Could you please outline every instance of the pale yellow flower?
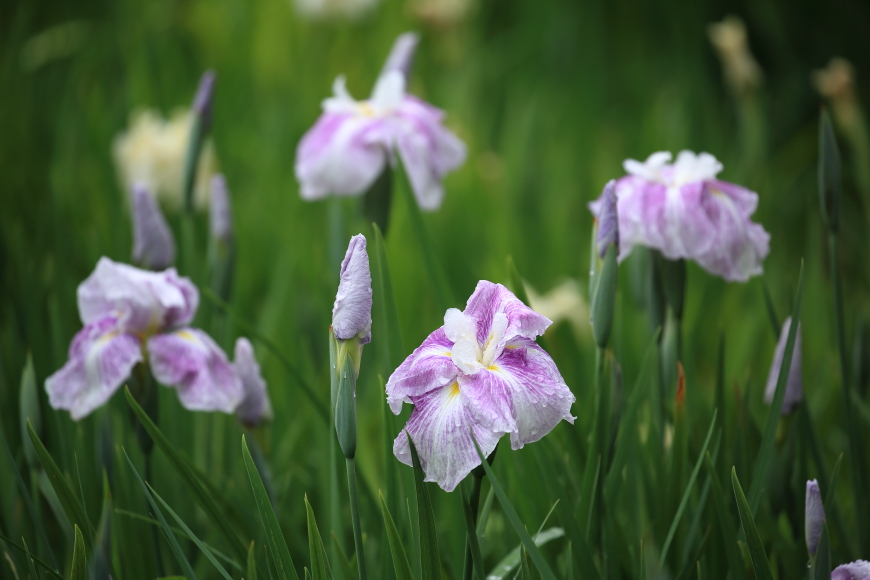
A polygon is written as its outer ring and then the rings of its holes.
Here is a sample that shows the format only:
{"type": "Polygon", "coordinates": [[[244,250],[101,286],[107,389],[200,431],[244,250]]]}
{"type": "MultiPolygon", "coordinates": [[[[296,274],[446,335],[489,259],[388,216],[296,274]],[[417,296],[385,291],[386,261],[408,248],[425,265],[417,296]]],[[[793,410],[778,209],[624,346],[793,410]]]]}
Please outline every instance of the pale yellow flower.
{"type": "MultiPolygon", "coordinates": [[[[183,110],[176,111],[168,121],[159,112],[150,109],[134,112],[131,116],[128,129],[116,136],[112,148],[117,170],[125,192],[129,192],[133,184],[142,183],[152,191],[171,209],[180,209],[184,204],[183,178],[192,120],[191,112],[183,110]]],[[[208,205],[211,178],[217,171],[217,163],[212,144],[209,140],[203,148],[198,164],[194,196],[195,207],[200,210],[208,205]]]]}
{"type": "Polygon", "coordinates": [[[727,16],[721,23],[713,23],[708,26],[708,36],[718,55],[723,65],[725,79],[731,89],[737,94],[741,94],[760,85],[763,77],[762,71],[749,49],[745,25],[740,18],[733,16],[727,16]]]}
{"type": "Polygon", "coordinates": [[[581,294],[579,285],[577,281],[569,278],[543,294],[538,294],[535,289],[526,283],[525,288],[529,301],[529,306],[535,311],[551,320],[554,326],[564,320],[569,321],[578,336],[585,340],[591,336],[590,314],[588,305],[581,294]]]}
{"type": "Polygon", "coordinates": [[[415,16],[421,20],[431,25],[441,27],[448,28],[456,24],[465,18],[471,9],[473,0],[410,0],[409,5],[410,9],[415,16]]]}
{"type": "Polygon", "coordinates": [[[813,85],[821,96],[829,101],[838,122],[845,128],[850,128],[857,123],[859,112],[854,90],[854,69],[850,62],[841,57],[834,57],[829,62],[827,67],[813,71],[812,76],[813,85]]]}
{"type": "Polygon", "coordinates": [[[305,17],[316,19],[329,19],[344,18],[353,19],[361,17],[372,9],[380,0],[295,0],[294,3],[298,12],[305,17]]]}

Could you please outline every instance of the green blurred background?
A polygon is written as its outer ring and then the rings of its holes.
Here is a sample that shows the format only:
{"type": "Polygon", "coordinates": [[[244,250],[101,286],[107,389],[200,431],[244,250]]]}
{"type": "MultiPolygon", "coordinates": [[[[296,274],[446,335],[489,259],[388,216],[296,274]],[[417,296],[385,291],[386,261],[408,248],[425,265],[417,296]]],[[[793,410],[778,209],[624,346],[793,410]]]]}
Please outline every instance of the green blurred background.
{"type": "MultiPolygon", "coordinates": [[[[167,115],[190,104],[201,72],[212,67],[217,73],[212,139],[232,194],[238,250],[232,308],[272,341],[328,397],[326,332],[339,276],[329,245],[329,206],[342,215],[343,234],[371,233],[358,200],[302,202],[293,171],[296,144],[315,120],[337,74],[345,74],[354,97],[366,97],[397,34],[412,29],[422,34],[409,90],[448,112],[446,122],[469,146],[466,165],[446,179],[446,197],[441,210],[423,217],[460,308],[480,278],[508,284],[507,256],[511,255],[525,281],[541,293],[570,277],[586,288],[591,217],[586,207],[608,180],[622,174],[621,162],[660,150],[709,151],[725,164],[721,176],[760,193],[756,218],[773,236],[763,278],[781,321],[790,310],[802,257],[806,270],[802,323],[805,396],[828,470],[846,448],[827,250],[816,186],[818,116],[822,102],[810,75],[837,55],[853,64],[855,106],[866,108],[870,94],[870,5],[865,1],[553,1],[489,0],[471,3],[461,19],[435,21],[404,0],[383,0],[360,19],[302,17],[287,0],[41,2],[6,2],[0,10],[0,418],[17,463],[25,465],[18,394],[21,370],[31,352],[40,389],[41,436],[64,470],[79,473],[89,513],[99,516],[101,466],[116,461],[121,444],[139,461],[123,396],[79,424],[48,407],[41,383],[63,365],[70,340],[80,326],[74,292],[102,255],[128,262],[133,240],[128,208],[110,150],[135,108],[154,108],[167,115]],[[730,89],[708,34],[708,25],[732,14],[742,18],[764,82],[741,93],[730,89]],[[94,447],[107,420],[114,438],[106,461],[94,447]]],[[[760,398],[774,346],[761,279],[730,285],[689,264],[684,351],[691,433],[701,439],[710,421],[720,336],[725,336],[730,422],[738,420],[732,385],[743,393],[752,425],[762,425],[767,411],[760,398]]],[[[275,412],[274,422],[256,434],[271,467],[279,515],[294,556],[307,554],[303,493],[307,493],[327,535],[328,428],[274,355],[257,346],[275,412]]],[[[581,476],[586,457],[569,449],[589,432],[594,349],[587,327],[562,322],[547,332],[548,347],[576,396],[577,427],[562,424],[540,447],[502,453],[496,465],[529,528],[536,528],[557,498],[536,491],[541,455],[571,454],[557,474],[566,489],[581,476]]],[[[867,201],[861,174],[870,164],[857,139],[839,122],[844,168],[842,255],[848,339],[855,347],[855,385],[867,401],[862,335],[867,315],[867,201]]],[[[253,506],[238,448],[240,430],[231,416],[194,416],[181,410],[171,391],[161,392],[161,426],[239,506],[253,506]]],[[[433,291],[402,196],[396,195],[386,241],[406,355],[442,322],[443,308],[433,291]]],[[[382,563],[381,517],[371,499],[384,484],[383,378],[391,371],[381,362],[376,324],[359,381],[363,509],[375,567],[382,563]]],[[[622,265],[614,346],[627,385],[633,383],[652,332],[641,303],[635,256],[622,265]]],[[[433,489],[443,550],[461,567],[464,532],[458,498],[433,489]]],[[[32,534],[4,456],[0,460],[0,525],[10,537],[32,534]]],[[[187,520],[209,529],[158,452],[154,486],[187,520]]],[[[484,558],[494,564],[517,540],[496,515],[484,558]]],[[[850,508],[848,464],[839,478],[846,528],[853,529],[857,515],[850,508]]],[[[765,540],[780,547],[778,506],[772,504],[765,540]]],[[[792,545],[800,545],[802,508],[789,507],[792,545]]],[[[140,570],[126,563],[121,578],[157,575],[145,556],[140,570]]],[[[119,507],[143,513],[143,499],[116,492],[119,507]]],[[[842,538],[835,538],[836,563],[857,557],[842,538]]],[[[67,554],[66,529],[54,526],[58,554],[67,554]]],[[[147,539],[147,525],[125,520],[120,524],[147,539]]],[[[207,217],[196,218],[204,258],[207,217]]],[[[256,514],[241,508],[248,530],[258,530],[256,514]]],[[[201,324],[215,323],[205,299],[201,324]]],[[[240,331],[231,329],[221,339],[226,348],[240,331]]],[[[168,213],[177,236],[180,216],[168,213]]],[[[350,550],[349,526],[341,539],[350,550]]]]}

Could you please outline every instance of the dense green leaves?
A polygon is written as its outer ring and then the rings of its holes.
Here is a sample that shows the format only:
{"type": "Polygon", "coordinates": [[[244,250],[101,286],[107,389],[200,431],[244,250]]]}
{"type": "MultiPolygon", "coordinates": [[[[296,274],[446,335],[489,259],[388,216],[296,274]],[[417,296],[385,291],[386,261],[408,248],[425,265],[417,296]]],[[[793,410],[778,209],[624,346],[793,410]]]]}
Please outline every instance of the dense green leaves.
{"type": "Polygon", "coordinates": [[[419,521],[421,571],[423,580],[440,580],[441,576],[440,565],[440,556],[433,510],[427,487],[424,482],[424,474],[416,448],[410,435],[406,432],[412,457],[419,521]]]}
{"type": "Polygon", "coordinates": [[[750,555],[757,580],[773,580],[773,576],[767,556],[750,508],[736,474],[736,469],[732,468],[732,483],[740,517],[746,537],[750,555]]]}

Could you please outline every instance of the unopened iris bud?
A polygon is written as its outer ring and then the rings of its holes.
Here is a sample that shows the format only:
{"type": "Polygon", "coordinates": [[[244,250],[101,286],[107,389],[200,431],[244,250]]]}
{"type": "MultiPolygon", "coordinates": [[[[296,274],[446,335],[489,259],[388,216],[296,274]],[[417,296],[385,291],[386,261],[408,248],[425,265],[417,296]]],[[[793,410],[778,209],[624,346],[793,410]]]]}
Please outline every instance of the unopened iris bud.
{"type": "Polygon", "coordinates": [[[594,210],[598,224],[598,232],[596,242],[597,251],[599,256],[603,259],[610,245],[612,244],[616,245],[618,254],[619,244],[619,233],[617,211],[617,207],[616,184],[615,180],[610,180],[606,185],[601,195],[597,201],[590,205],[590,207],[595,206],[594,210]]]}
{"type": "Polygon", "coordinates": [[[193,110],[199,123],[202,132],[206,133],[210,127],[214,89],[216,78],[216,73],[212,70],[207,70],[201,77],[193,103],[193,110]]]}
{"type": "Polygon", "coordinates": [[[228,243],[232,239],[233,231],[231,201],[225,178],[222,174],[217,174],[212,178],[211,189],[210,214],[210,227],[211,237],[218,242],[228,243]]]}
{"type": "Polygon", "coordinates": [[[372,282],[368,256],[366,250],[366,238],[361,234],[352,237],[340,269],[340,282],[333,309],[332,326],[335,337],[342,341],[358,338],[361,346],[371,341],[372,282]]]}
{"type": "Polygon", "coordinates": [[[815,555],[823,527],[826,518],[820,491],[819,486],[816,480],[809,480],[806,485],[805,516],[805,536],[807,548],[810,555],[815,555]]]}
{"type": "Polygon", "coordinates": [[[413,32],[408,32],[400,35],[395,42],[380,74],[382,76],[391,71],[398,71],[403,75],[407,83],[410,73],[419,39],[419,35],[413,32]]]}
{"type": "Polygon", "coordinates": [[[591,320],[597,347],[606,348],[612,328],[617,282],[617,256],[619,252],[619,231],[617,215],[617,201],[614,181],[610,181],[605,187],[599,199],[589,205],[590,209],[596,216],[598,231],[595,242],[596,246],[596,255],[594,259],[598,266],[592,268],[593,281],[591,285],[591,320]],[[597,263],[599,258],[603,258],[603,263],[597,263]]]}
{"type": "Polygon", "coordinates": [[[262,376],[259,365],[254,354],[253,346],[247,338],[241,337],[236,340],[233,366],[242,382],[244,393],[244,398],[236,410],[236,414],[241,422],[247,426],[252,427],[272,418],[272,410],[265,381],[262,376]]]}
{"type": "Polygon", "coordinates": [[[184,173],[184,189],[185,209],[189,214],[193,209],[193,198],[196,176],[196,168],[211,125],[213,96],[216,77],[214,71],[208,70],[202,76],[192,106],[193,121],[191,127],[184,173]]]}
{"type": "MultiPolygon", "coordinates": [[[[801,327],[799,323],[795,339],[791,364],[788,374],[785,396],[783,400],[781,414],[788,415],[803,398],[801,363],[801,352],[802,338],[801,327]]],[[[776,346],[766,385],[764,399],[765,403],[771,404],[774,398],[776,387],[782,364],[791,322],[791,316],[784,321],[779,339],[776,346]]]]}
{"type": "Polygon", "coordinates": [[[134,239],[132,258],[134,262],[148,269],[156,271],[164,270],[174,263],[176,249],[171,231],[155,197],[147,187],[141,184],[135,184],[132,189],[132,196],[131,205],[134,239]]]}

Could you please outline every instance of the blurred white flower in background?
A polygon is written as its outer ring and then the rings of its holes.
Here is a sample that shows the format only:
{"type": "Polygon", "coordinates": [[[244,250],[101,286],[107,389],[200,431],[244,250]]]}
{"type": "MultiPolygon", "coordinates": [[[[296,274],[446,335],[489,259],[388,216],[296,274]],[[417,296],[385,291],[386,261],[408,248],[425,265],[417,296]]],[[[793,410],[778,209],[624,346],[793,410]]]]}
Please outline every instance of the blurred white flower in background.
{"type": "Polygon", "coordinates": [[[722,22],[709,24],[708,29],[708,36],[723,65],[725,79],[730,88],[738,95],[760,86],[763,78],[763,72],[750,51],[747,42],[746,28],[742,20],[735,16],[727,16],[722,22]]]}
{"type": "MultiPolygon", "coordinates": [[[[177,110],[170,119],[164,119],[160,113],[152,109],[132,112],[128,128],[116,136],[112,148],[113,156],[124,191],[129,191],[134,183],[144,184],[170,209],[179,210],[184,204],[183,181],[192,117],[189,110],[177,110]]],[[[210,195],[211,177],[217,173],[217,161],[212,144],[209,140],[204,147],[198,163],[194,200],[197,210],[207,207],[210,195]]]]}
{"type": "Polygon", "coordinates": [[[580,287],[576,279],[568,278],[544,294],[540,294],[527,283],[524,284],[531,309],[551,320],[554,326],[564,320],[569,321],[578,337],[585,341],[591,336],[590,315],[588,305],[580,292],[580,287]]]}
{"type": "Polygon", "coordinates": [[[352,19],[361,17],[379,3],[380,0],[294,0],[295,7],[300,14],[307,17],[315,19],[344,18],[352,19]]]}
{"type": "Polygon", "coordinates": [[[473,0],[409,0],[408,6],[413,15],[419,19],[433,26],[448,28],[456,24],[465,18],[468,14],[473,3],[473,0]]]}
{"type": "Polygon", "coordinates": [[[825,68],[815,70],[812,74],[812,83],[819,94],[830,102],[836,119],[843,128],[848,128],[857,123],[860,115],[854,89],[854,81],[855,73],[852,64],[847,60],[841,57],[833,57],[825,68]]]}

